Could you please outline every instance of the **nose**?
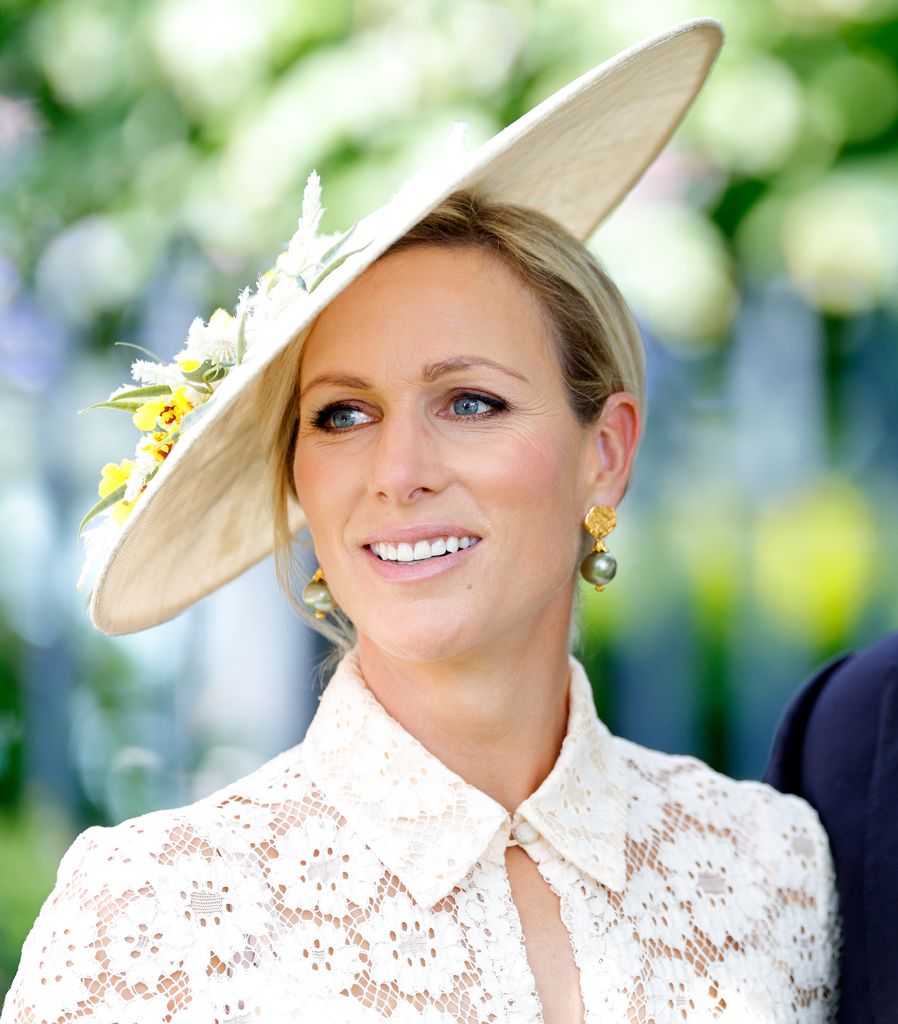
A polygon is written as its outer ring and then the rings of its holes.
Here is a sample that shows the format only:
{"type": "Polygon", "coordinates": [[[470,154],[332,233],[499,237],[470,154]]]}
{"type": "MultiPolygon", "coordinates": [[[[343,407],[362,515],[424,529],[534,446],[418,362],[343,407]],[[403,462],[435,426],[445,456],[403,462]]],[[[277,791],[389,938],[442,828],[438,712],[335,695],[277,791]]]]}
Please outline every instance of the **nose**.
{"type": "Polygon", "coordinates": [[[447,469],[441,453],[439,443],[415,409],[395,407],[381,422],[376,443],[373,448],[369,479],[369,490],[375,496],[400,505],[413,503],[428,493],[437,493],[447,484],[447,469]]]}

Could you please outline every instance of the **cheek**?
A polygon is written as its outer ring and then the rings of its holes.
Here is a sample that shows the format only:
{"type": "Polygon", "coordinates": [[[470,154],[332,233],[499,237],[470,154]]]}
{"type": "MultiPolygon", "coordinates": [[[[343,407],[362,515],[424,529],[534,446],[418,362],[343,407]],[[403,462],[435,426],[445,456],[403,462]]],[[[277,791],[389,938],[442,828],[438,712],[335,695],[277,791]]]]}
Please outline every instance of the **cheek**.
{"type": "Polygon", "coordinates": [[[577,525],[585,511],[580,509],[581,480],[579,449],[573,439],[537,432],[516,437],[496,449],[486,446],[475,455],[469,471],[476,465],[480,494],[500,519],[499,528],[508,527],[507,534],[517,547],[534,545],[527,557],[539,562],[548,558],[565,560],[577,545],[577,525]]]}
{"type": "Polygon", "coordinates": [[[292,465],[293,479],[299,501],[303,508],[310,529],[317,544],[326,542],[328,524],[333,523],[333,516],[327,515],[328,509],[341,508],[342,502],[338,492],[340,479],[329,479],[329,472],[333,467],[333,460],[328,459],[326,452],[315,450],[314,446],[300,444],[296,448],[292,465]]]}
{"type": "Polygon", "coordinates": [[[308,516],[309,499],[313,496],[314,490],[308,486],[309,476],[308,459],[298,444],[294,450],[291,469],[293,482],[299,502],[308,516]]]}

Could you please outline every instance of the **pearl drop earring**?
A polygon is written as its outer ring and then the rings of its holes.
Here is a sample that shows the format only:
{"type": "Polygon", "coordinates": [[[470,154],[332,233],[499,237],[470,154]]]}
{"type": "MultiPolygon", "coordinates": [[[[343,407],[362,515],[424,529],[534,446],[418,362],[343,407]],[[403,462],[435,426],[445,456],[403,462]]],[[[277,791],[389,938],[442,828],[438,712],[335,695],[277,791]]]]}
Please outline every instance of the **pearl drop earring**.
{"type": "Polygon", "coordinates": [[[609,552],[603,540],[616,526],[616,514],[614,509],[607,505],[597,505],[590,508],[584,519],[584,527],[591,536],[595,538],[595,543],[591,551],[581,562],[580,571],[583,578],[594,585],[597,591],[601,591],[615,576],[617,569],[616,559],[609,552]]]}
{"type": "Polygon", "coordinates": [[[312,579],[303,590],[303,600],[314,612],[316,618],[321,619],[325,618],[326,614],[335,610],[337,606],[325,579],[322,569],[318,567],[312,579]]]}

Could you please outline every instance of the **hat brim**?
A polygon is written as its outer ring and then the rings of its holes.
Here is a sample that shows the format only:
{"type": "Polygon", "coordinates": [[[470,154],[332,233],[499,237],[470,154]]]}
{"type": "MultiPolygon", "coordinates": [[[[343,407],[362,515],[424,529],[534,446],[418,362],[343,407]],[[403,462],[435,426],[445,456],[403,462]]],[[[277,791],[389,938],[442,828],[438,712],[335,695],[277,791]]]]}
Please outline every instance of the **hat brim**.
{"type": "MultiPolygon", "coordinates": [[[[466,187],[489,199],[528,207],[552,217],[577,238],[585,240],[633,187],[673,134],[706,79],[723,41],[722,25],[711,18],[681,23],[620,53],[574,80],[442,173],[426,177],[418,187],[403,192],[360,222],[355,235],[371,241],[309,294],[302,294],[279,315],[253,359],[230,372],[141,494],[99,572],[90,600],[90,620],[99,631],[113,636],[138,631],[170,619],[268,555],[274,547],[266,458],[256,420],[259,384],[263,370],[292,346],[297,352],[312,322],[333,299],[395,242],[453,192],[466,187]]],[[[300,507],[290,505],[290,526],[295,533],[306,524],[300,507]]]]}

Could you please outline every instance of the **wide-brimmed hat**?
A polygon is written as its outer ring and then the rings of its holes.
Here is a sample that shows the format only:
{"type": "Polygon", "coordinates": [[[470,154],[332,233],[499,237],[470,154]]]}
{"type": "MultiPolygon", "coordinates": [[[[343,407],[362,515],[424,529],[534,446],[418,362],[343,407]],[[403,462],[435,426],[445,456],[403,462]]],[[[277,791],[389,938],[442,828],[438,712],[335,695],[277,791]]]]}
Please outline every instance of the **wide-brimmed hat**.
{"type": "MultiPolygon", "coordinates": [[[[85,519],[86,573],[97,573],[90,601],[90,619],[101,632],[114,635],[138,631],[169,619],[268,555],[275,545],[267,457],[259,426],[259,387],[265,370],[292,345],[297,353],[314,320],[330,302],[390,246],[455,191],[467,188],[485,199],[528,207],[552,218],[574,236],[584,241],[630,190],[670,138],[699,91],[722,44],[722,27],[712,18],[680,23],[623,51],[574,80],[473,151],[454,145],[439,166],[415,174],[385,203],[343,236],[319,237],[320,185],[314,171],[307,183],[298,230],[275,266],[241,294],[233,314],[218,309],[208,322],[194,320],[183,351],[170,363],[139,359],[132,369],[135,383],[116,390],[104,404],[128,411],[143,434],[133,457],[104,467],[100,501],[85,519]]],[[[292,500],[288,518],[294,534],[306,524],[301,508],[292,500]]]]}

